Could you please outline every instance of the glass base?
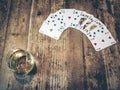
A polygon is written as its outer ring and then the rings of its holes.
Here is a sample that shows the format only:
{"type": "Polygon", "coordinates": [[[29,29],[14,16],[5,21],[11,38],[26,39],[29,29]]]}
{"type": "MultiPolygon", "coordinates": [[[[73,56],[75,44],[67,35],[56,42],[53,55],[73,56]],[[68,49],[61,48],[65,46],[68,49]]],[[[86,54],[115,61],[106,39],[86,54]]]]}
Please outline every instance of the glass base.
{"type": "Polygon", "coordinates": [[[23,74],[14,73],[14,76],[15,78],[19,83],[24,84],[31,82],[31,81],[35,74],[37,70],[36,65],[34,67],[29,74],[25,74],[21,75],[23,74]]]}

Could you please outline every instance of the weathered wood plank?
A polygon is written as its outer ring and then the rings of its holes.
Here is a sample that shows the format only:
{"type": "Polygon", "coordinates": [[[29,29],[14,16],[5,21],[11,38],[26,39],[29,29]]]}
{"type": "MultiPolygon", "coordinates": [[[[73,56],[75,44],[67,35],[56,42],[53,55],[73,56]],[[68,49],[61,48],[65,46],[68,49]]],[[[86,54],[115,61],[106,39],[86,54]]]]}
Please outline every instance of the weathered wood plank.
{"type": "MultiPolygon", "coordinates": [[[[84,79],[83,64],[82,55],[83,57],[82,53],[81,48],[82,50],[82,39],[81,39],[79,31],[69,29],[66,31],[64,33],[61,37],[60,40],[56,41],[44,35],[38,33],[38,31],[34,32],[34,34],[32,31],[34,26],[35,27],[37,31],[39,29],[40,22],[42,25],[42,20],[46,18],[42,17],[43,14],[46,17],[51,13],[45,14],[43,10],[44,5],[48,5],[46,4],[52,5],[48,8],[44,8],[44,9],[46,12],[50,10],[47,9],[51,8],[51,12],[55,12],[57,10],[61,8],[59,7],[63,8],[62,5],[65,7],[66,7],[62,1],[54,1],[54,0],[49,3],[38,2],[34,4],[34,8],[32,16],[33,16],[31,22],[30,38],[29,45],[29,49],[33,54],[36,57],[38,54],[38,62],[41,63],[37,66],[40,67],[41,64],[41,68],[39,69],[38,67],[38,72],[40,77],[38,78],[40,83],[41,89],[44,90],[45,88],[49,90],[57,90],[61,89],[63,90],[70,89],[68,90],[78,89],[82,89],[84,85],[83,86],[84,79]],[[37,11],[36,7],[39,10],[39,7],[43,7],[41,8],[42,10],[41,17],[37,17],[35,14],[37,11]],[[73,41],[75,44],[77,39],[77,44],[74,45],[73,41]],[[38,22],[38,19],[42,19],[40,20],[38,22]],[[39,5],[38,7],[37,5],[38,3],[39,5]],[[35,40],[36,42],[36,43],[34,42],[35,40]],[[45,71],[48,71],[48,74],[47,72],[45,71]],[[78,85],[81,84],[81,86],[78,85]],[[79,40],[78,38],[79,36],[79,40]],[[79,71],[80,69],[80,73],[79,71]],[[47,73],[47,75],[45,74],[47,73]],[[70,53],[71,52],[73,53],[70,53]]],[[[38,87],[37,81],[36,81],[36,85],[32,87],[38,87]]],[[[33,82],[34,84],[35,82],[35,81],[33,82]]],[[[48,1],[43,1],[46,2],[48,1]]]]}
{"type": "Polygon", "coordinates": [[[2,59],[4,51],[4,48],[6,36],[6,30],[8,23],[8,19],[10,4],[11,0],[7,1],[8,0],[1,0],[0,3],[0,67],[1,69],[2,59]]]}
{"type": "MultiPolygon", "coordinates": [[[[118,73],[113,72],[113,71],[117,71],[119,70],[115,67],[118,66],[120,65],[117,63],[119,65],[114,64],[116,65],[113,64],[114,60],[118,61],[116,60],[120,57],[118,57],[115,59],[116,58],[107,58],[108,56],[110,57],[112,54],[112,57],[114,57],[114,55],[116,56],[114,53],[114,52],[118,52],[119,51],[115,49],[115,45],[114,45],[110,47],[100,52],[102,52],[102,57],[101,57],[104,61],[105,71],[106,73],[107,87],[108,90],[118,90],[118,88],[119,84],[118,86],[119,80],[117,79],[118,77],[118,73]],[[111,64],[113,65],[111,68],[111,64]],[[111,70],[113,70],[112,72],[111,74],[111,70]],[[111,63],[108,62],[112,61],[111,62],[111,63]],[[115,74],[112,74],[113,73],[115,74]]],[[[104,21],[104,23],[110,31],[117,41],[116,37],[115,26],[114,27],[115,20],[113,16],[112,15],[113,11],[112,13],[113,9],[112,11],[109,6],[108,3],[108,2],[103,1],[102,4],[102,6],[100,4],[100,7],[105,6],[102,8],[101,7],[102,11],[101,17],[103,23],[104,21]],[[111,14],[110,11],[110,9],[111,10],[111,14]]],[[[117,44],[116,45],[117,47],[117,44]]]]}
{"type": "Polygon", "coordinates": [[[0,47],[0,57],[2,61],[2,65],[0,75],[0,89],[4,90],[8,89],[9,90],[94,90],[119,90],[120,82],[120,43],[117,42],[117,44],[99,52],[95,51],[87,37],[82,33],[72,28],[68,28],[62,35],[58,41],[51,38],[38,32],[39,29],[43,22],[51,12],[52,13],[62,8],[74,8],[79,10],[83,10],[93,15],[101,20],[108,28],[118,42],[119,40],[119,11],[119,0],[117,0],[114,2],[107,0],[101,0],[103,1],[95,0],[57,0],[14,0],[8,1],[10,2],[5,1],[4,5],[1,6],[0,10],[4,11],[0,11],[0,25],[1,25],[0,30],[0,47]],[[27,84],[23,85],[17,82],[14,78],[12,72],[8,68],[5,61],[6,54],[11,50],[17,48],[21,48],[27,50],[32,53],[36,60],[37,68],[37,72],[31,82],[27,84]],[[118,25],[116,26],[113,25],[117,22],[118,25]],[[6,8],[10,6],[10,10],[6,8]],[[5,20],[2,24],[1,22],[5,20]],[[113,15],[115,12],[115,16],[113,15]],[[5,44],[5,49],[4,47],[5,44]]]}
{"type": "MultiPolygon", "coordinates": [[[[120,43],[118,42],[119,40],[119,32],[117,31],[119,27],[116,28],[116,24],[114,23],[118,22],[118,17],[116,17],[116,14],[117,10],[120,11],[117,9],[111,10],[114,11],[110,13],[109,10],[110,8],[106,10],[109,12],[106,13],[105,11],[104,14],[103,14],[105,18],[104,20],[108,28],[117,41],[117,44],[110,47],[104,51],[102,53],[104,60],[105,68],[106,68],[105,72],[106,70],[106,75],[108,90],[119,90],[120,86],[119,88],[120,82],[120,77],[119,79],[120,74],[119,71],[120,73],[119,68],[120,64],[119,62],[120,58],[120,54],[119,52],[120,48],[118,47],[120,47],[120,43]],[[114,14],[115,12],[115,16],[113,16],[114,14]]],[[[119,4],[117,3],[119,2],[115,1],[114,4],[115,7],[116,5],[115,3],[119,4]]],[[[110,1],[109,5],[111,3],[110,1]]]]}
{"type": "MultiPolygon", "coordinates": [[[[87,89],[89,90],[94,90],[92,89],[99,90],[107,90],[107,84],[106,75],[104,63],[102,56],[100,52],[97,52],[91,48],[90,49],[91,45],[92,44],[88,44],[88,46],[87,46],[86,42],[88,41],[86,40],[85,44],[83,44],[88,47],[90,48],[86,51],[85,55],[86,57],[86,63],[87,71],[86,69],[87,77],[88,88],[87,89]]],[[[92,14],[97,18],[99,18],[104,24],[103,20],[104,22],[104,18],[101,11],[101,7],[104,8],[107,6],[103,5],[103,2],[98,0],[95,1],[95,0],[90,4],[90,3],[86,6],[91,7],[88,12],[94,13],[92,14]],[[97,7],[96,5],[97,2],[97,7]],[[102,5],[104,6],[101,6],[102,5]]],[[[86,10],[87,11],[87,7],[86,10]]]]}
{"type": "MultiPolygon", "coordinates": [[[[86,73],[85,68],[86,66],[84,60],[84,47],[83,43],[84,45],[83,37],[86,37],[81,32],[75,29],[71,28],[69,28],[68,31],[68,40],[69,42],[67,46],[68,46],[67,53],[66,53],[68,65],[68,86],[67,90],[80,90],[85,89],[86,85],[85,86],[86,80],[85,82],[86,78],[86,73]]],[[[81,3],[81,5],[80,6],[80,2],[72,1],[72,0],[64,7],[70,6],[67,8],[74,8],[78,10],[83,10],[84,8],[81,3]]]]}
{"type": "MultiPolygon", "coordinates": [[[[51,44],[52,58],[50,61],[50,74],[49,76],[50,80],[48,81],[50,84],[50,90],[67,90],[68,86],[68,77],[69,79],[67,64],[68,66],[68,60],[66,55],[67,51],[67,47],[69,43],[68,39],[70,38],[66,38],[68,34],[67,35],[68,31],[66,31],[67,33],[64,32],[59,40],[57,41],[53,39],[51,39],[51,43],[49,44],[51,44]]],[[[51,3],[52,3],[51,6],[51,12],[55,12],[60,9],[64,8],[64,0],[52,0],[51,3]]]]}
{"type": "MultiPolygon", "coordinates": [[[[69,37],[64,38],[64,40],[63,41],[61,36],[61,41],[65,43],[64,45],[68,47],[66,52],[64,54],[67,58],[66,62],[67,66],[66,68],[70,67],[67,70],[67,89],[83,89],[81,88],[88,89],[107,89],[106,81],[105,77],[106,78],[104,63],[103,59],[100,53],[93,53],[95,52],[93,49],[93,48],[88,40],[85,36],[80,33],[78,34],[76,33],[79,33],[74,30],[68,29],[68,30],[63,33],[65,33],[63,36],[67,33],[67,34],[69,37]],[[81,37],[77,36],[80,34],[83,36],[81,37]],[[81,71],[80,72],[76,71],[76,69],[81,71]],[[78,84],[79,82],[81,85],[80,87],[78,84]],[[73,53],[79,53],[77,54],[73,55],[75,54],[73,53]],[[75,42],[76,44],[74,44],[75,42]],[[97,63],[97,67],[96,65],[97,63]],[[77,40],[77,43],[76,42],[77,40]],[[83,48],[85,49],[82,49],[83,48]],[[70,52],[72,53],[69,53],[70,52]],[[79,77],[80,76],[82,77],[79,77]]],[[[31,47],[29,47],[30,51],[35,54],[37,52],[38,52],[37,55],[38,55],[40,59],[44,60],[49,58],[50,62],[49,60],[50,69],[47,71],[51,70],[50,71],[48,75],[50,76],[44,76],[47,77],[47,81],[46,86],[41,87],[42,89],[47,86],[47,90],[48,88],[52,89],[56,89],[59,88],[55,85],[57,85],[57,79],[52,76],[55,75],[57,75],[58,76],[55,71],[56,70],[56,66],[54,63],[52,68],[51,63],[51,62],[56,63],[58,62],[57,59],[53,59],[58,57],[60,53],[59,49],[55,49],[60,45],[60,46],[62,49],[61,45],[63,45],[58,42],[60,41],[55,41],[44,35],[42,36],[40,36],[36,33],[31,32],[30,36],[37,36],[34,38],[30,39],[30,43],[31,47]],[[34,43],[32,42],[36,41],[40,42],[40,46],[38,43],[34,43]],[[42,38],[42,40],[39,40],[39,38],[42,38]],[[48,47],[48,51],[46,50],[48,47]],[[39,46],[39,47],[37,46],[38,44],[39,46]],[[39,50],[37,49],[40,48],[39,50]],[[42,47],[41,45],[42,43],[42,47]],[[56,48],[54,48],[55,46],[56,48]],[[52,73],[53,75],[51,75],[52,73]],[[44,38],[45,37],[47,38],[44,38]],[[42,57],[44,58],[41,58],[42,57]]],[[[63,6],[69,8],[74,8],[87,11],[90,13],[94,13],[95,16],[99,18],[101,18],[102,21],[104,21],[102,18],[104,17],[101,11],[95,9],[92,9],[96,7],[95,6],[93,8],[91,5],[95,4],[93,3],[95,2],[85,4],[87,3],[83,3],[85,2],[77,3],[81,1],[74,2],[76,1],[70,1],[69,4],[67,0],[66,0],[63,6]],[[92,8],[90,9],[88,9],[87,6],[89,6],[92,8]],[[97,12],[95,14],[94,10],[97,12]],[[85,6],[87,7],[84,7],[85,6]]],[[[51,1],[50,8],[51,6],[51,12],[53,12],[59,9],[61,8],[56,6],[59,5],[54,2],[56,1],[51,1]]],[[[45,73],[45,72],[41,71],[43,70],[43,66],[42,69],[40,72],[42,73],[41,78],[45,83],[46,78],[42,78],[45,73]]],[[[61,60],[62,60],[61,63],[64,63],[64,57],[62,57],[61,60]]],[[[34,16],[32,24],[34,24],[35,17],[34,16]]],[[[41,16],[41,19],[44,20],[45,18],[41,16]]],[[[48,63],[44,66],[48,67],[48,63]]],[[[104,6],[103,9],[106,9],[106,6],[104,6]]],[[[41,66],[44,65],[42,62],[41,66]]],[[[101,4],[99,7],[103,4],[101,2],[101,4]]],[[[47,17],[48,14],[44,16],[47,17]]],[[[39,29],[37,25],[37,30],[39,29]]],[[[34,14],[36,10],[35,11],[33,10],[34,14]]],[[[35,27],[35,25],[31,26],[34,27],[35,27]]],[[[58,58],[59,62],[61,61],[58,58]]],[[[99,9],[98,8],[98,7],[95,8],[99,9]]],[[[40,60],[39,62],[41,63],[40,60]]],[[[38,21],[37,23],[39,23],[38,21]]],[[[40,23],[42,23],[41,21],[40,23]]],[[[35,5],[36,7],[36,4],[35,5]]],[[[41,7],[41,4],[40,5],[41,7]]],[[[46,8],[45,9],[46,11],[46,8]]],[[[45,64],[45,61],[44,62],[45,64]]]]}
{"type": "Polygon", "coordinates": [[[32,83],[32,88],[36,88],[35,87],[42,89],[40,90],[57,90],[61,89],[66,90],[67,86],[67,74],[65,54],[66,53],[65,49],[67,48],[65,44],[66,44],[66,39],[63,34],[63,37],[61,37],[61,40],[57,41],[48,37],[47,36],[40,33],[38,33],[38,30],[47,16],[51,13],[56,11],[57,10],[63,5],[63,1],[58,1],[60,0],[54,1],[56,0],[51,0],[51,3],[49,0],[45,0],[41,2],[40,0],[33,2],[33,10],[31,20],[30,33],[28,49],[37,59],[38,63],[37,74],[32,83]],[[41,14],[39,15],[37,15],[37,12],[41,12],[41,14]],[[33,27],[35,31],[34,33],[33,31],[33,27]],[[40,86],[42,87],[39,87],[40,86]]]}
{"type": "Polygon", "coordinates": [[[116,0],[114,3],[114,15],[113,13],[115,20],[115,29],[117,34],[117,38],[120,43],[120,31],[119,33],[120,25],[120,11],[119,13],[120,9],[120,1],[116,0]]]}
{"type": "Polygon", "coordinates": [[[31,87],[32,89],[36,89],[37,88],[39,90],[50,90],[50,81],[49,83],[50,77],[49,78],[50,70],[50,61],[48,61],[52,59],[51,45],[50,47],[51,40],[50,38],[38,32],[39,29],[45,19],[50,14],[51,10],[51,4],[52,4],[50,0],[34,0],[32,4],[32,10],[30,20],[29,34],[28,47],[27,46],[28,51],[29,51],[33,54],[36,59],[37,63],[37,73],[33,79],[33,81],[27,86],[26,87],[32,86],[31,87]]]}
{"type": "Polygon", "coordinates": [[[6,29],[7,31],[6,40],[4,53],[4,57],[2,59],[2,66],[1,70],[2,69],[0,73],[1,77],[0,75],[0,89],[3,90],[21,90],[23,89],[23,85],[17,82],[14,77],[13,74],[8,68],[6,64],[6,56],[9,51],[14,49],[19,48],[26,49],[27,45],[28,34],[29,18],[30,11],[31,7],[31,0],[22,1],[20,0],[11,0],[10,13],[8,19],[9,17],[8,24],[6,29]]]}
{"type": "MultiPolygon", "coordinates": [[[[82,55],[83,59],[84,79],[84,88],[85,90],[89,90],[96,89],[94,90],[100,89],[105,90],[107,89],[106,82],[107,84],[106,79],[106,77],[104,63],[102,57],[101,59],[101,55],[98,51],[98,54],[93,48],[90,42],[87,37],[83,34],[82,38],[83,40],[83,45],[82,43],[83,51],[82,49],[83,57],[82,55]]],[[[100,17],[97,10],[93,7],[94,1],[88,2],[90,1],[85,2],[81,2],[80,4],[78,0],[77,2],[72,5],[74,5],[73,8],[79,9],[87,12],[88,13],[93,14],[96,18],[99,17],[100,17]],[[88,8],[89,7],[91,8],[88,8]]]]}

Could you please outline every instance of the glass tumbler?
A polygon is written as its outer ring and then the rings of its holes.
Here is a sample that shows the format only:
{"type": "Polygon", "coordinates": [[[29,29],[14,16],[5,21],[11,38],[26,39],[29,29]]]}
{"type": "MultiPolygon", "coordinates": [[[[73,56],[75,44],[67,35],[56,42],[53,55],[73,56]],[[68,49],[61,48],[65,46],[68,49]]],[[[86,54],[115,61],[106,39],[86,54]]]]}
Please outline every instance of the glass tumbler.
{"type": "Polygon", "coordinates": [[[30,74],[30,72],[34,69],[35,65],[35,60],[33,56],[31,55],[32,54],[24,50],[20,49],[16,49],[14,50],[13,50],[7,54],[6,61],[8,66],[13,72],[15,74],[20,76],[24,76],[30,74]]]}

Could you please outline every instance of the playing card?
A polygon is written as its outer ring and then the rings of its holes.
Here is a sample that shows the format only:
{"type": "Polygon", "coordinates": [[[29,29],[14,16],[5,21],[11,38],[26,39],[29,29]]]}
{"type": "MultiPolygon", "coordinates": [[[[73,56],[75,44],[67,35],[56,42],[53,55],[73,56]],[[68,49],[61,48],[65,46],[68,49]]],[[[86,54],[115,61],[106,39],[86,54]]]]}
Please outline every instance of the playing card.
{"type": "Polygon", "coordinates": [[[113,37],[110,32],[109,32],[107,28],[101,29],[96,29],[98,28],[95,29],[91,31],[90,32],[88,36],[88,38],[91,42],[96,51],[99,51],[105,48],[107,48],[107,47],[112,45],[116,43],[115,39],[113,37]]]}
{"type": "Polygon", "coordinates": [[[54,22],[55,17],[53,13],[49,15],[45,21],[47,24],[54,22]]]}
{"type": "Polygon", "coordinates": [[[69,27],[77,29],[84,33],[88,38],[91,42],[96,51],[99,51],[103,49],[116,43],[115,39],[113,37],[104,24],[93,16],[93,15],[86,13],[86,12],[73,9],[61,9],[56,12],[52,14],[51,13],[43,23],[40,29],[39,28],[39,32],[40,32],[57,40],[59,39],[63,31],[69,27]]]}
{"type": "Polygon", "coordinates": [[[93,16],[88,16],[90,17],[86,19],[84,23],[83,24],[81,20],[80,23],[80,27],[79,25],[80,30],[84,31],[84,34],[87,35],[91,32],[90,31],[94,30],[96,28],[101,29],[105,29],[106,27],[101,21],[97,19],[93,16]]]}
{"type": "Polygon", "coordinates": [[[82,12],[77,26],[76,29],[80,30],[82,32],[86,35],[90,32],[85,28],[88,27],[89,23],[90,24],[92,20],[93,17],[94,19],[94,16],[89,14],[85,15],[87,13],[83,12],[82,12]],[[84,13],[84,14],[83,15],[83,13],[84,13]]]}
{"type": "Polygon", "coordinates": [[[52,19],[45,21],[44,21],[39,31],[40,32],[46,35],[51,37],[52,38],[56,39],[57,41],[59,39],[63,31],[65,30],[64,25],[59,22],[55,21],[57,20],[55,19],[50,20],[52,19]]]}
{"type": "Polygon", "coordinates": [[[66,23],[63,16],[65,12],[64,12],[61,10],[60,10],[55,13],[54,14],[54,18],[57,24],[59,24],[60,26],[63,25],[64,26],[64,30],[65,29],[69,28],[66,26],[66,23]],[[61,24],[62,25],[60,25],[60,24],[61,24]]]}
{"type": "Polygon", "coordinates": [[[78,20],[76,16],[75,18],[75,9],[62,9],[60,10],[54,14],[58,14],[56,15],[61,16],[62,14],[64,25],[67,27],[73,27],[71,26],[75,27],[75,23],[78,23],[77,19],[78,20]],[[75,22],[74,23],[74,24],[71,23],[75,22]]]}
{"type": "MultiPolygon", "coordinates": [[[[97,23],[93,20],[91,20],[87,22],[86,25],[85,30],[89,31],[88,32],[92,31],[96,29],[98,30],[102,30],[105,29],[106,30],[107,29],[104,24],[97,23]]],[[[90,33],[85,34],[88,35],[90,33]]]]}
{"type": "Polygon", "coordinates": [[[86,19],[90,19],[94,16],[93,15],[86,13],[88,12],[82,11],[80,14],[80,16],[86,18],[86,19]]]}
{"type": "Polygon", "coordinates": [[[58,40],[61,34],[65,29],[69,27],[72,21],[70,20],[73,20],[74,16],[73,18],[73,13],[74,9],[64,9],[60,10],[57,12],[53,14],[50,14],[46,20],[41,27],[39,31],[40,32],[41,32],[49,36],[58,40]],[[65,21],[69,20],[68,21],[68,22],[65,21]]]}
{"type": "Polygon", "coordinates": [[[69,27],[72,28],[78,29],[76,27],[78,26],[79,22],[80,18],[81,20],[81,15],[82,11],[74,10],[73,13],[71,20],[71,23],[69,27]]]}

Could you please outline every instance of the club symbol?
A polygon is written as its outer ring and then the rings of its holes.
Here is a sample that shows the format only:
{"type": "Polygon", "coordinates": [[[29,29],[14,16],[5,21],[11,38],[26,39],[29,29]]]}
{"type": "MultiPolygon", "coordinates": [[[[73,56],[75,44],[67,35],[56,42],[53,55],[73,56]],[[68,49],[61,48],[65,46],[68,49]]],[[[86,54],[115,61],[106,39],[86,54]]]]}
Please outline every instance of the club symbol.
{"type": "Polygon", "coordinates": [[[100,32],[100,30],[96,30],[99,32],[100,32]]]}
{"type": "Polygon", "coordinates": [[[53,30],[54,29],[50,29],[51,33],[53,30]]]}
{"type": "Polygon", "coordinates": [[[104,31],[101,31],[101,33],[104,33],[104,31]]]}

